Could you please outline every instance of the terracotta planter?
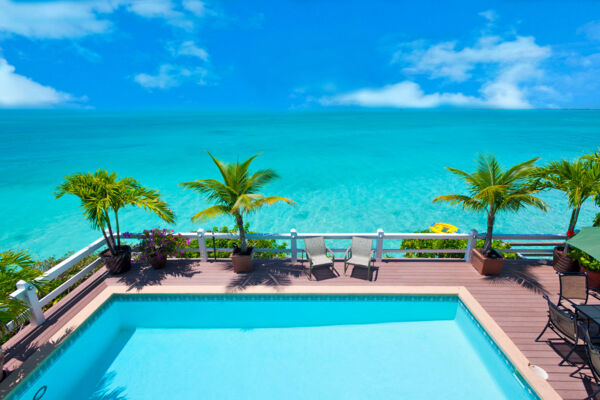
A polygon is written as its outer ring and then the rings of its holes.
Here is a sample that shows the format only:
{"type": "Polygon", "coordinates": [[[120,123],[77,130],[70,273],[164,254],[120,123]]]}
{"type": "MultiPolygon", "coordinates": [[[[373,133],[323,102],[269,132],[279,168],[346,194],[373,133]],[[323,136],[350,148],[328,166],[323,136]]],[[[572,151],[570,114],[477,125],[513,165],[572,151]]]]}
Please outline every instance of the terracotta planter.
{"type": "Polygon", "coordinates": [[[235,273],[247,273],[252,272],[253,268],[253,262],[252,260],[253,250],[251,247],[249,250],[249,254],[241,254],[233,252],[231,256],[232,259],[233,269],[235,273]]]}
{"type": "Polygon", "coordinates": [[[165,267],[167,262],[167,258],[165,257],[150,257],[149,259],[151,266],[155,269],[161,269],[165,267]]]}
{"type": "Polygon", "coordinates": [[[574,260],[569,257],[568,253],[564,252],[564,246],[559,246],[554,248],[553,255],[553,266],[556,271],[561,272],[574,272],[579,270],[578,262],[574,260]]]}
{"type": "Polygon", "coordinates": [[[591,271],[584,268],[581,264],[577,264],[579,265],[579,270],[582,272],[586,272],[588,277],[588,287],[596,289],[600,289],[600,272],[596,271],[591,271]]]}
{"type": "Polygon", "coordinates": [[[128,271],[131,267],[131,246],[119,246],[117,249],[117,255],[112,255],[108,249],[102,252],[100,256],[106,267],[111,273],[116,274],[120,274],[128,271]]]}
{"type": "Polygon", "coordinates": [[[499,258],[491,258],[483,256],[481,249],[472,249],[472,266],[482,275],[497,275],[501,273],[503,264],[505,259],[498,253],[499,258]]]}

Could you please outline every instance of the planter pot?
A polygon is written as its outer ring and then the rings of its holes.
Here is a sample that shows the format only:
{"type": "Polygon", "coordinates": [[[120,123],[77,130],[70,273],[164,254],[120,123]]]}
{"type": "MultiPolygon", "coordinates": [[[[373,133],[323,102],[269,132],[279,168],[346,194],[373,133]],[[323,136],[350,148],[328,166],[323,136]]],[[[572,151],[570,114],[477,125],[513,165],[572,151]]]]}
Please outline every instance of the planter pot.
{"type": "Polygon", "coordinates": [[[482,275],[497,275],[501,273],[504,260],[500,253],[494,251],[496,258],[490,257],[486,257],[482,254],[481,249],[472,249],[472,264],[475,269],[482,275]]]}
{"type": "Polygon", "coordinates": [[[100,256],[106,267],[111,273],[116,274],[120,274],[128,271],[131,267],[131,246],[119,246],[117,249],[117,255],[112,255],[108,249],[102,252],[100,256]]]}
{"type": "Polygon", "coordinates": [[[151,257],[150,256],[149,261],[151,265],[154,269],[161,269],[165,267],[167,262],[167,258],[165,257],[151,257]]]}
{"type": "Polygon", "coordinates": [[[563,250],[565,250],[564,246],[559,246],[554,248],[553,255],[553,266],[556,271],[561,272],[574,272],[578,271],[579,267],[578,262],[570,258],[568,254],[563,250]]]}
{"type": "Polygon", "coordinates": [[[253,263],[252,259],[253,253],[253,248],[248,248],[248,251],[244,254],[240,251],[235,249],[231,256],[232,259],[233,269],[235,273],[247,273],[252,272],[253,268],[253,263]]]}
{"type": "Polygon", "coordinates": [[[596,289],[600,289],[600,272],[596,271],[592,271],[585,268],[580,264],[579,265],[579,270],[582,272],[586,272],[588,277],[588,287],[596,289]]]}

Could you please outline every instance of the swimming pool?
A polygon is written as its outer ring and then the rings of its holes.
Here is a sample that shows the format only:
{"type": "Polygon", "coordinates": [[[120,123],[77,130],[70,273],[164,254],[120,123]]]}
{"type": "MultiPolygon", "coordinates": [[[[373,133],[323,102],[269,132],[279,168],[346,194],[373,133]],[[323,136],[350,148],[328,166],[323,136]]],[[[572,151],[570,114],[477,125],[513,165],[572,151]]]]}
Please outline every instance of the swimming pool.
{"type": "Polygon", "coordinates": [[[105,302],[8,396],[9,400],[101,399],[112,400],[217,398],[222,399],[256,398],[271,399],[343,398],[414,399],[534,399],[538,397],[458,297],[454,295],[258,295],[247,294],[221,295],[115,294],[105,302]]]}

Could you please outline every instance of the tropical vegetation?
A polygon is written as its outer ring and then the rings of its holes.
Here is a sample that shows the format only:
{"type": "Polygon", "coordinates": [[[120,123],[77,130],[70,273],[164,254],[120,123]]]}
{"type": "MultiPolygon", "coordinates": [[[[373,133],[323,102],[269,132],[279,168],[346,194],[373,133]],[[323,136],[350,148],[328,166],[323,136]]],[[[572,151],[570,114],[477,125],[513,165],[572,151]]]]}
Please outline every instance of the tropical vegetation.
{"type": "Polygon", "coordinates": [[[182,187],[198,192],[214,205],[199,212],[192,217],[192,221],[198,222],[224,215],[228,215],[234,218],[239,232],[241,253],[248,254],[248,243],[244,220],[245,216],[255,212],[265,206],[280,202],[291,204],[295,204],[292,200],[279,196],[265,196],[259,192],[266,186],[278,178],[278,174],[272,169],[263,169],[250,173],[249,168],[251,163],[260,153],[253,156],[242,162],[226,163],[215,158],[212,154],[208,153],[220,172],[222,182],[215,179],[206,179],[180,183],[182,187]]]}
{"type": "Polygon", "coordinates": [[[3,342],[7,336],[20,326],[25,324],[28,320],[28,307],[26,303],[18,299],[9,297],[9,294],[16,290],[16,283],[21,280],[29,282],[38,288],[43,285],[33,279],[37,277],[41,274],[41,270],[35,266],[35,262],[29,253],[22,251],[7,250],[0,253],[0,334],[3,342]],[[9,328],[8,324],[13,320],[14,326],[9,328]]]}
{"type": "MultiPolygon", "coordinates": [[[[213,238],[208,233],[205,239],[209,258],[226,258],[230,256],[230,252],[216,251],[212,249],[227,248],[233,248],[234,244],[240,246],[240,239],[219,239],[213,238]]],[[[273,239],[248,239],[248,247],[264,249],[286,249],[286,243],[278,243],[273,239]]],[[[254,252],[254,257],[263,259],[282,258],[286,257],[284,253],[276,252],[254,252]]],[[[226,226],[218,227],[214,226],[211,231],[217,233],[238,233],[235,227],[230,228],[226,226]]],[[[194,239],[182,244],[179,248],[188,249],[198,249],[198,240],[194,239]]],[[[185,251],[178,256],[184,258],[194,258],[198,257],[198,252],[187,252],[185,251]]],[[[257,233],[250,229],[249,223],[246,222],[244,229],[246,233],[257,233]]]]}
{"type": "MultiPolygon", "coordinates": [[[[138,260],[148,262],[151,258],[164,259],[178,255],[177,248],[182,247],[185,240],[180,235],[175,235],[172,229],[165,229],[155,228],[151,230],[144,230],[141,235],[135,237],[141,240],[136,248],[139,252],[138,260]]],[[[130,238],[131,234],[125,232],[122,238],[130,238]]]]}
{"type": "Polygon", "coordinates": [[[100,230],[104,236],[108,249],[112,255],[117,255],[121,246],[119,217],[118,212],[128,206],[139,207],[154,213],[163,220],[169,223],[173,223],[175,218],[174,213],[162,199],[158,191],[144,187],[135,179],[128,177],[118,179],[116,172],[110,173],[104,170],[98,170],[94,173],[76,173],[65,177],[62,183],[56,188],[55,197],[59,198],[66,194],[74,195],[80,199],[80,205],[87,220],[93,229],[100,230]],[[114,228],[110,218],[114,219],[114,228]]]}
{"type": "Polygon", "coordinates": [[[592,271],[600,272],[600,262],[588,254],[581,250],[577,248],[571,247],[569,251],[569,257],[575,261],[576,261],[587,270],[592,271]]]}
{"type": "MultiPolygon", "coordinates": [[[[458,249],[467,249],[467,239],[442,239],[403,239],[399,249],[437,249],[441,250],[458,249]]],[[[462,259],[465,255],[462,253],[447,253],[442,252],[438,253],[404,253],[406,258],[453,258],[462,259]]],[[[511,247],[510,243],[498,240],[492,240],[492,248],[497,249],[510,249],[511,247]]],[[[518,258],[517,254],[511,253],[504,253],[504,258],[518,258]]],[[[476,242],[476,247],[480,248],[484,246],[484,241],[480,239],[476,242]]],[[[431,230],[427,229],[416,233],[433,233],[431,230]]]]}
{"type": "Polygon", "coordinates": [[[493,255],[492,245],[493,229],[497,212],[516,212],[527,206],[532,206],[544,211],[548,208],[546,202],[533,195],[540,190],[531,186],[529,181],[535,168],[536,158],[520,163],[504,170],[494,155],[479,155],[477,169],[472,174],[455,168],[447,168],[450,172],[459,177],[467,184],[468,194],[451,194],[436,197],[432,202],[446,202],[452,205],[459,205],[465,210],[479,212],[485,212],[487,216],[487,230],[482,252],[484,256],[489,257],[493,255]]]}
{"type": "Polygon", "coordinates": [[[595,155],[586,155],[578,158],[572,161],[565,160],[553,161],[544,166],[535,169],[532,177],[534,178],[533,187],[541,190],[552,189],[561,191],[565,193],[567,197],[569,206],[572,210],[569,225],[567,231],[567,236],[573,236],[581,208],[586,201],[591,198],[595,198],[598,205],[600,205],[600,152],[595,155]]]}

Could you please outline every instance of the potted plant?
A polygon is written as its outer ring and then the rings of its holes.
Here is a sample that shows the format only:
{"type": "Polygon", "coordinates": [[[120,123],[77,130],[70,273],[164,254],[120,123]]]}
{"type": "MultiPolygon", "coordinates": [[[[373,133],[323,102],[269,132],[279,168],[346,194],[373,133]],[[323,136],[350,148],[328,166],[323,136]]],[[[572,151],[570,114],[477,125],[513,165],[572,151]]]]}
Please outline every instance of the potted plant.
{"type": "MultiPolygon", "coordinates": [[[[600,193],[600,163],[594,161],[593,155],[586,155],[571,161],[563,160],[550,162],[547,166],[536,168],[533,175],[535,179],[533,185],[539,189],[544,190],[551,189],[561,191],[567,195],[569,207],[571,208],[571,216],[566,234],[568,238],[573,236],[581,208],[588,198],[596,196],[600,193]]],[[[578,263],[570,257],[568,245],[554,247],[553,262],[554,268],[561,272],[577,271],[578,263]]]]}
{"type": "Polygon", "coordinates": [[[579,249],[572,247],[569,252],[569,256],[578,264],[579,270],[587,272],[588,278],[588,285],[593,288],[600,289],[600,261],[596,260],[591,256],[583,251],[579,249]]]}
{"type": "Polygon", "coordinates": [[[451,172],[464,180],[468,187],[468,195],[453,194],[436,197],[433,202],[443,201],[455,205],[461,205],[464,210],[480,212],[485,212],[487,216],[487,230],[484,242],[483,249],[473,249],[472,265],[481,275],[495,275],[500,273],[504,260],[500,253],[492,249],[493,229],[497,212],[510,211],[515,212],[526,206],[533,206],[545,211],[547,206],[544,201],[533,195],[538,190],[527,184],[537,158],[516,165],[506,170],[501,167],[494,155],[481,155],[478,159],[478,166],[474,173],[469,173],[453,168],[446,168],[451,172]]]}
{"type": "Polygon", "coordinates": [[[76,195],[80,200],[85,217],[93,228],[101,231],[106,241],[107,249],[100,254],[106,266],[111,272],[116,274],[125,272],[131,268],[131,248],[126,245],[121,245],[121,239],[118,212],[126,206],[132,206],[139,207],[152,212],[168,223],[174,222],[174,213],[162,199],[158,191],[146,188],[133,178],[126,177],[118,180],[116,173],[109,173],[104,170],[98,170],[94,173],[75,173],[64,178],[62,184],[58,186],[55,195],[57,199],[66,194],[76,195]],[[111,220],[111,214],[114,220],[115,232],[111,220]]]}
{"type": "MultiPolygon", "coordinates": [[[[0,290],[2,291],[0,299],[0,335],[3,342],[18,329],[29,321],[29,308],[27,304],[21,300],[9,297],[9,294],[15,290],[17,281],[24,280],[30,282],[39,289],[41,282],[33,280],[43,272],[35,266],[35,263],[29,254],[25,252],[8,250],[0,253],[0,290]],[[8,327],[10,322],[13,323],[12,327],[8,327]]],[[[0,369],[2,368],[4,356],[0,348],[0,369]]],[[[4,377],[4,373],[2,369],[0,380],[4,377]]]]}
{"type": "MultiPolygon", "coordinates": [[[[140,241],[138,249],[140,252],[138,260],[150,263],[153,268],[158,269],[165,268],[168,257],[172,257],[176,255],[178,246],[182,241],[173,234],[173,230],[155,228],[151,230],[144,230],[141,236],[138,237],[140,241]]],[[[122,237],[131,237],[131,234],[125,233],[122,237]]]]}
{"type": "Polygon", "coordinates": [[[244,223],[245,215],[258,211],[261,207],[279,202],[294,204],[292,200],[278,196],[264,196],[258,192],[278,177],[277,173],[271,169],[259,170],[251,174],[249,170],[250,164],[260,153],[242,162],[226,163],[215,158],[212,154],[208,153],[221,174],[223,182],[213,179],[209,179],[180,183],[180,186],[197,191],[214,205],[199,212],[192,217],[192,221],[197,222],[227,214],[234,218],[239,232],[240,246],[235,245],[232,255],[232,261],[234,273],[252,272],[252,254],[253,248],[248,246],[244,223]]]}

